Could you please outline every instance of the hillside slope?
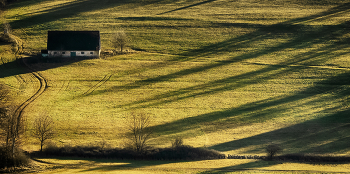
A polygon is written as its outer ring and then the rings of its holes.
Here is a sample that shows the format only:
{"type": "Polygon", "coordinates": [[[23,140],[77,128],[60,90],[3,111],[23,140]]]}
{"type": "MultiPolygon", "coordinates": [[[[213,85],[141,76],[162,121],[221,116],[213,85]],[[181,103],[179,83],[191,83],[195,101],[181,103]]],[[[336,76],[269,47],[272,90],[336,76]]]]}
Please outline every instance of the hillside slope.
{"type": "MultiPolygon", "coordinates": [[[[334,1],[328,0],[314,1],[285,0],[276,2],[261,0],[244,1],[208,0],[186,1],[151,0],[138,1],[78,0],[51,1],[47,0],[29,0],[11,4],[3,16],[13,27],[13,33],[25,41],[24,51],[37,51],[46,47],[47,30],[101,30],[103,50],[113,49],[110,43],[113,34],[123,29],[131,39],[129,50],[139,50],[129,54],[101,57],[101,59],[79,60],[57,63],[30,61],[30,66],[38,71],[47,81],[47,89],[39,98],[25,109],[29,131],[33,120],[37,115],[45,113],[53,117],[57,124],[59,135],[53,141],[59,145],[71,144],[94,143],[105,140],[113,146],[123,146],[126,132],[125,119],[133,112],[143,112],[152,116],[155,137],[150,144],[157,146],[169,146],[171,140],[178,136],[184,137],[185,143],[198,147],[207,147],[227,153],[244,154],[265,154],[264,148],[271,143],[280,143],[287,153],[349,154],[349,100],[349,16],[350,1],[334,1]]],[[[18,98],[26,98],[30,92],[21,94],[21,90],[30,91],[36,83],[29,80],[22,81],[17,77],[29,75],[13,63],[14,57],[4,55],[1,60],[5,60],[0,66],[0,81],[10,86],[17,92],[18,98]]],[[[38,146],[28,134],[27,149],[37,150],[38,146]]]]}

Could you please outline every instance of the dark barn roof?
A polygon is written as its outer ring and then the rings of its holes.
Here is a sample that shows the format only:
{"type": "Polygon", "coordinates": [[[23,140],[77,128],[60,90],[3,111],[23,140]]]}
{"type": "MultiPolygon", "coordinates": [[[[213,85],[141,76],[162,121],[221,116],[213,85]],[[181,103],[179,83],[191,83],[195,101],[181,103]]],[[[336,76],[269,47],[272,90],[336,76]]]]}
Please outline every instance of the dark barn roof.
{"type": "Polygon", "coordinates": [[[47,49],[50,50],[74,50],[89,51],[94,50],[98,51],[100,48],[100,32],[98,31],[48,31],[47,49]]]}

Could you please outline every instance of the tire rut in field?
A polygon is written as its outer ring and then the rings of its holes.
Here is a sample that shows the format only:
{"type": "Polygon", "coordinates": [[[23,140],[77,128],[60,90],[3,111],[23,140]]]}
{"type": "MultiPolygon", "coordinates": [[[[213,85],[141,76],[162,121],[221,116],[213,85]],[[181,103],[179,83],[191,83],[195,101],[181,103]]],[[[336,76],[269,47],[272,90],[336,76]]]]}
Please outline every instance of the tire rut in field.
{"type": "Polygon", "coordinates": [[[71,81],[62,81],[62,84],[60,88],[59,86],[59,91],[58,89],[57,94],[61,93],[62,91],[66,91],[68,89],[70,82],[71,81]]]}
{"type": "Polygon", "coordinates": [[[109,74],[105,75],[103,79],[101,79],[98,83],[93,86],[88,90],[84,93],[81,95],[88,95],[95,91],[96,89],[100,87],[110,79],[113,75],[114,74],[109,74]]]}

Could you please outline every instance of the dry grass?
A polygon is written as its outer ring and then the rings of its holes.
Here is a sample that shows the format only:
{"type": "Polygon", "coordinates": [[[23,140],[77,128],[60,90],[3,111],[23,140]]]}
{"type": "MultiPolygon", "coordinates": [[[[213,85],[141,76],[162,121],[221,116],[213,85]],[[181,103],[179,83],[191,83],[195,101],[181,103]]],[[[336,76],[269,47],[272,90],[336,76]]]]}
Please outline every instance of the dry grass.
{"type": "MultiPolygon", "coordinates": [[[[30,51],[46,48],[46,30],[101,30],[103,49],[112,49],[110,37],[117,31],[123,29],[131,38],[130,48],[141,51],[98,59],[76,61],[60,63],[40,63],[32,64],[48,82],[48,87],[42,96],[26,108],[25,113],[28,120],[28,129],[31,129],[30,121],[42,112],[48,112],[58,124],[60,134],[53,140],[60,145],[69,144],[88,144],[97,141],[105,140],[114,146],[123,147],[126,130],[124,122],[131,112],[141,110],[154,118],[153,127],[156,135],[152,142],[154,146],[162,147],[169,146],[173,138],[180,136],[184,138],[185,143],[197,147],[207,147],[231,154],[251,154],[264,155],[266,145],[273,143],[283,144],[284,153],[310,153],[348,155],[349,130],[348,126],[349,73],[350,65],[349,58],[348,1],[310,1],[289,0],[274,2],[257,0],[249,1],[159,1],[152,0],[137,1],[66,1],[25,1],[12,4],[5,14],[5,18],[12,25],[13,33],[25,41],[24,49],[30,51]]],[[[19,103],[35,92],[38,83],[24,71],[11,62],[14,58],[9,54],[1,58],[7,62],[0,64],[0,81],[12,87],[19,103]]],[[[28,149],[34,150],[38,147],[32,139],[27,137],[28,149]]]]}
{"type": "Polygon", "coordinates": [[[338,172],[340,173],[349,171],[349,164],[315,164],[283,163],[268,161],[248,160],[250,159],[240,160],[234,160],[230,159],[222,160],[209,160],[189,162],[184,161],[182,162],[162,161],[164,162],[156,161],[118,161],[104,160],[62,159],[39,159],[47,163],[48,163],[42,173],[76,173],[80,172],[87,173],[94,173],[98,172],[109,173],[169,173],[244,173],[282,173],[280,172],[287,173],[304,172],[308,173],[329,172],[338,172]]]}

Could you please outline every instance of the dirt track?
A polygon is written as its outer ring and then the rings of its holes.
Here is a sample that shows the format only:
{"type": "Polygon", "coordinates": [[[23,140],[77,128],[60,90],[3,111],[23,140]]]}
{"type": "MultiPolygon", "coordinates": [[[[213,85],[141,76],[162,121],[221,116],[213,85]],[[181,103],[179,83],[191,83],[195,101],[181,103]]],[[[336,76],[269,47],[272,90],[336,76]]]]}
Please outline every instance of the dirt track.
{"type": "Polygon", "coordinates": [[[33,95],[28,99],[24,102],[16,109],[15,114],[17,118],[17,120],[20,120],[22,117],[23,112],[25,108],[40,96],[45,90],[47,86],[47,82],[45,78],[42,76],[41,76],[39,72],[36,72],[36,70],[31,68],[23,59],[19,58],[20,60],[19,61],[21,65],[22,65],[29,70],[34,77],[39,80],[40,85],[38,89],[34,95],[33,95]]]}

